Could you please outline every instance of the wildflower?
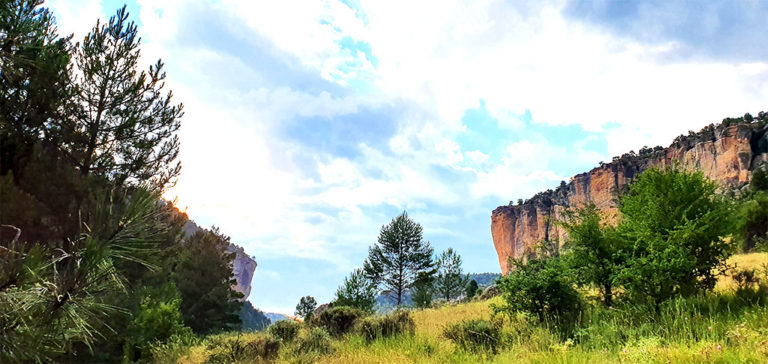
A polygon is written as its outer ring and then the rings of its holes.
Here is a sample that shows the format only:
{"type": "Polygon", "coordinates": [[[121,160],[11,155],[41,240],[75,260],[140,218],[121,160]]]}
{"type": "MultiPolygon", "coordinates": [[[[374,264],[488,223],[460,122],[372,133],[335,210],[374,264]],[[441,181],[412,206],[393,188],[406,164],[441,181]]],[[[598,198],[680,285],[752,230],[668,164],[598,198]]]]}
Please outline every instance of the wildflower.
{"type": "Polygon", "coordinates": [[[722,349],[721,345],[717,345],[717,350],[721,351],[722,349]]]}
{"type": "Polygon", "coordinates": [[[713,330],[711,326],[709,326],[708,329],[710,331],[712,331],[713,330]]]}
{"type": "Polygon", "coordinates": [[[625,347],[623,350],[624,355],[625,354],[627,353],[627,349],[625,347]]]}

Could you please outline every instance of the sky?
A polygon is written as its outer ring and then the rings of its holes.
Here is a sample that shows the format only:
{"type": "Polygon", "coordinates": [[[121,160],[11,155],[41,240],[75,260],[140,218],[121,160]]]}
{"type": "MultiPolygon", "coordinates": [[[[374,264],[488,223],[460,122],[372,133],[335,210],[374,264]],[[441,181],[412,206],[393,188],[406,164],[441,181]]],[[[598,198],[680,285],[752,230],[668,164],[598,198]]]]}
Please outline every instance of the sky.
{"type": "MultiPolygon", "coordinates": [[[[485,1],[363,1],[355,0],[263,1],[131,0],[126,4],[142,38],[142,62],[147,66],[162,58],[167,74],[167,87],[186,110],[180,131],[182,171],[177,184],[165,194],[202,227],[218,226],[258,261],[250,301],[264,311],[290,314],[301,296],[312,295],[321,303],[330,301],[346,274],[361,266],[382,225],[404,211],[424,227],[424,238],[439,252],[452,246],[462,257],[466,272],[500,272],[489,229],[492,209],[552,187],[613,157],[644,146],[669,145],[675,136],[727,118],[768,109],[768,1],[485,1]]],[[[45,3],[55,13],[61,34],[72,34],[80,41],[98,19],[108,19],[124,2],[92,0],[50,0],[45,3]]]]}

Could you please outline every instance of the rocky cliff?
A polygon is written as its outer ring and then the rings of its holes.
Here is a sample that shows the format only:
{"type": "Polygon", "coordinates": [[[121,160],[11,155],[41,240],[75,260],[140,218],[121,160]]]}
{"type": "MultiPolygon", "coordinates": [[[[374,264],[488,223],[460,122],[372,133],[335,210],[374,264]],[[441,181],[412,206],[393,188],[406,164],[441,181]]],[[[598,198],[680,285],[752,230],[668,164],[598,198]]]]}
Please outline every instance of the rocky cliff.
{"type": "Polygon", "coordinates": [[[551,221],[561,212],[570,207],[577,207],[592,202],[613,221],[617,213],[618,194],[625,189],[630,181],[647,168],[669,166],[675,163],[686,168],[695,168],[701,170],[705,176],[718,182],[725,188],[738,188],[749,182],[754,169],[768,161],[768,113],[761,112],[756,119],[747,115],[743,118],[725,119],[722,124],[708,126],[697,133],[690,132],[688,136],[679,136],[669,147],[644,148],[638,153],[631,152],[614,158],[612,162],[604,164],[587,172],[573,176],[568,183],[562,182],[558,188],[539,193],[521,204],[501,206],[492,211],[491,232],[502,273],[508,273],[508,257],[520,257],[530,252],[534,246],[542,242],[563,242],[564,232],[551,221]]]}

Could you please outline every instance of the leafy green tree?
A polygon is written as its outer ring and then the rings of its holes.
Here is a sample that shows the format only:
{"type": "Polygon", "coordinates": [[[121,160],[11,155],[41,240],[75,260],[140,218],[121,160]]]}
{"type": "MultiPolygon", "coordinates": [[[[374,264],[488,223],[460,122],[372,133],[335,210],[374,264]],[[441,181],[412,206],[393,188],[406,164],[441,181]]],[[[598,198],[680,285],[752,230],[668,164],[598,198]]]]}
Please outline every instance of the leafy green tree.
{"type": "Polygon", "coordinates": [[[428,271],[420,272],[413,286],[412,301],[415,307],[420,308],[428,308],[432,306],[432,301],[435,290],[435,284],[434,286],[435,279],[434,275],[435,273],[435,269],[428,271]]]}
{"type": "Polygon", "coordinates": [[[366,277],[362,269],[355,269],[348,277],[344,279],[344,283],[337,289],[334,306],[347,306],[356,308],[365,311],[372,311],[376,301],[376,290],[375,283],[366,277]]]}
{"type": "Polygon", "coordinates": [[[511,314],[521,311],[533,314],[541,321],[549,320],[563,324],[573,324],[581,310],[581,301],[579,295],[573,287],[573,283],[563,262],[560,257],[550,257],[540,254],[539,258],[535,256],[526,261],[519,259],[510,259],[511,272],[497,280],[497,286],[502,294],[504,304],[500,306],[492,305],[493,311],[511,314]]]}
{"type": "Polygon", "coordinates": [[[422,240],[422,226],[408,217],[405,211],[389,223],[381,228],[377,243],[369,249],[369,255],[364,264],[364,270],[366,275],[375,282],[396,302],[398,307],[402,305],[405,291],[414,285],[419,273],[430,270],[434,264],[432,260],[433,250],[429,243],[422,240]]]}
{"type": "Polygon", "coordinates": [[[740,200],[737,206],[735,217],[734,237],[745,252],[757,248],[765,248],[758,245],[768,239],[768,191],[758,191],[746,196],[740,200]]]}
{"type": "Polygon", "coordinates": [[[440,257],[437,262],[437,274],[435,282],[435,289],[438,295],[444,300],[449,301],[459,296],[464,292],[469,279],[468,275],[463,274],[461,265],[462,263],[461,258],[452,248],[448,248],[446,251],[442,252],[440,257]]]}
{"type": "Polygon", "coordinates": [[[470,300],[476,296],[479,292],[479,288],[478,284],[476,280],[472,279],[468,283],[465,289],[465,296],[467,300],[470,300]]]}
{"type": "Polygon", "coordinates": [[[316,308],[317,308],[317,303],[314,297],[310,296],[303,296],[300,300],[296,307],[295,312],[296,315],[305,319],[306,320],[310,320],[312,317],[316,308]]]}
{"type": "Polygon", "coordinates": [[[750,183],[751,186],[754,191],[768,191],[768,168],[764,167],[760,167],[755,169],[752,174],[752,179],[750,183]]]}
{"type": "Polygon", "coordinates": [[[704,177],[700,172],[689,172],[678,168],[648,169],[630,184],[628,192],[620,198],[619,209],[623,216],[619,228],[623,238],[627,240],[628,259],[618,278],[630,296],[639,301],[650,301],[658,308],[661,302],[677,295],[686,295],[714,288],[718,274],[726,269],[726,261],[731,249],[725,238],[732,228],[731,218],[733,210],[731,204],[717,193],[717,185],[704,177]]]}
{"type": "Polygon", "coordinates": [[[599,212],[594,204],[590,204],[580,209],[567,211],[563,219],[559,224],[564,227],[568,235],[564,257],[566,264],[574,274],[577,283],[584,285],[595,284],[599,289],[605,306],[612,306],[615,282],[623,265],[624,252],[622,248],[623,241],[619,237],[615,228],[602,223],[601,217],[599,212]]]}
{"type": "Polygon", "coordinates": [[[185,323],[197,333],[207,333],[221,330],[236,329],[241,325],[238,313],[242,305],[242,294],[236,291],[232,287],[236,282],[233,277],[232,264],[235,254],[227,252],[227,248],[230,244],[230,238],[220,233],[218,227],[214,227],[210,230],[202,230],[197,232],[186,241],[179,257],[179,261],[175,271],[175,280],[182,299],[181,310],[185,323]]]}
{"type": "Polygon", "coordinates": [[[75,62],[79,71],[76,81],[76,91],[74,99],[76,110],[58,125],[63,136],[62,151],[79,171],[83,175],[97,174],[108,177],[119,184],[140,184],[147,183],[160,190],[174,181],[180,170],[180,164],[176,160],[179,145],[176,133],[180,125],[180,119],[183,114],[181,104],[172,104],[172,92],[163,93],[165,74],[163,70],[163,63],[159,60],[146,71],[138,71],[140,39],[137,35],[137,27],[133,21],[128,22],[128,14],[124,5],[105,25],[99,22],[83,40],[75,55],[75,62]]]}

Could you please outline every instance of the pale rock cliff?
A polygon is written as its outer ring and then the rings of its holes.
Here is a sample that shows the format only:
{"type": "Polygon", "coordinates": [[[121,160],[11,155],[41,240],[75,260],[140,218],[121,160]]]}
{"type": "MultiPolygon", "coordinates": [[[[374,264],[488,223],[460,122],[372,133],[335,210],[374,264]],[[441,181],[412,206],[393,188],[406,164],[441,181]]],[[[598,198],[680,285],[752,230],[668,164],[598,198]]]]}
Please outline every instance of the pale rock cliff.
{"type": "MultiPolygon", "coordinates": [[[[582,206],[589,201],[604,211],[610,220],[614,220],[617,212],[618,195],[634,177],[649,167],[662,167],[677,164],[686,168],[698,168],[705,176],[718,182],[725,188],[739,188],[750,181],[752,170],[768,161],[768,128],[764,121],[726,126],[721,125],[704,127],[700,132],[678,137],[669,147],[644,148],[637,154],[631,152],[587,172],[574,176],[567,184],[563,182],[558,188],[540,193],[519,205],[501,206],[492,211],[491,232],[502,273],[507,274],[509,257],[522,257],[541,242],[563,242],[565,232],[552,222],[565,208],[582,206]]],[[[768,121],[768,116],[761,112],[760,118],[768,121]]]]}

